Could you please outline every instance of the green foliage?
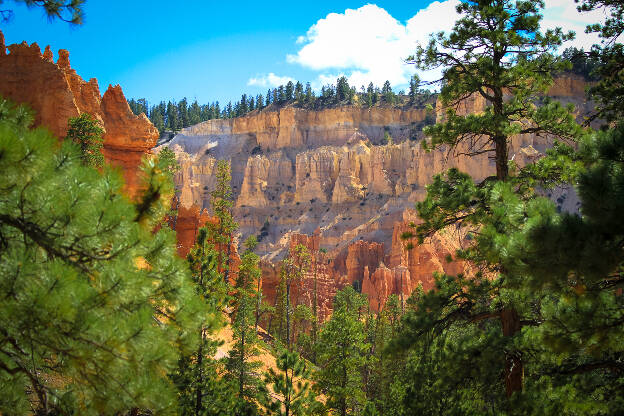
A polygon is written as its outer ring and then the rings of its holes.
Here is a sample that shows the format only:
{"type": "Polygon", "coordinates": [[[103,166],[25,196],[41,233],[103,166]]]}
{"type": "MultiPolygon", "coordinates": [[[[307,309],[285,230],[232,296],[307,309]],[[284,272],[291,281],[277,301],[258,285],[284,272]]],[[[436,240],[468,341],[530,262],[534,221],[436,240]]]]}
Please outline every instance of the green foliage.
{"type": "MultiPolygon", "coordinates": [[[[213,358],[220,343],[210,337],[210,333],[224,324],[222,318],[214,322],[201,321],[197,335],[199,342],[196,350],[191,353],[181,354],[177,370],[170,376],[178,389],[178,413],[184,415],[230,415],[233,409],[241,410],[245,404],[237,399],[238,385],[233,381],[221,376],[226,370],[222,363],[213,358]]],[[[209,309],[217,312],[219,317],[230,299],[229,286],[224,278],[221,265],[223,246],[215,239],[216,227],[206,226],[199,229],[195,244],[188,254],[187,259],[195,285],[195,290],[209,309]]],[[[164,172],[171,176],[171,168],[175,161],[166,153],[158,164],[165,166],[164,172]]]]}
{"type": "Polygon", "coordinates": [[[92,117],[87,113],[83,113],[77,117],[70,118],[68,122],[68,131],[66,139],[70,140],[79,145],[82,153],[82,158],[85,165],[98,168],[103,166],[104,162],[104,158],[102,153],[103,143],[102,135],[104,131],[92,117]]]}
{"type": "Polygon", "coordinates": [[[280,269],[280,280],[276,296],[276,316],[278,320],[278,337],[287,347],[290,352],[294,338],[294,331],[292,328],[292,321],[293,310],[297,305],[297,299],[294,300],[294,308],[291,302],[291,289],[293,284],[299,284],[301,280],[309,269],[311,258],[309,251],[305,246],[298,244],[289,251],[289,256],[281,262],[280,269]]]}
{"type": "Polygon", "coordinates": [[[460,153],[470,156],[486,153],[495,153],[498,179],[505,179],[508,175],[507,139],[512,135],[541,132],[571,139],[578,131],[570,108],[565,108],[556,103],[548,103],[544,106],[537,106],[541,96],[552,83],[552,73],[568,67],[569,63],[551,54],[565,40],[573,38],[573,34],[563,34],[560,28],[549,30],[543,33],[539,30],[541,2],[498,0],[493,1],[478,1],[458,4],[457,10],[462,16],[457,20],[451,34],[440,33],[432,37],[426,50],[419,46],[416,56],[411,58],[420,69],[443,68],[443,82],[439,99],[445,111],[445,122],[425,128],[425,133],[430,139],[424,144],[429,148],[441,145],[461,146],[460,153]],[[456,105],[474,95],[486,100],[486,108],[482,113],[463,115],[456,113],[456,105]]]}
{"type": "Polygon", "coordinates": [[[600,10],[606,17],[604,21],[595,23],[588,26],[586,32],[597,32],[602,39],[601,44],[593,46],[589,55],[590,59],[597,61],[596,75],[600,80],[597,84],[592,86],[589,91],[590,95],[596,102],[596,113],[593,118],[601,119],[608,122],[621,120],[624,115],[624,57],[624,46],[621,42],[621,36],[624,31],[624,4],[618,0],[581,0],[577,10],[581,12],[600,10]]]}
{"type": "Polygon", "coordinates": [[[0,104],[0,168],[3,174],[0,180],[0,289],[2,293],[0,335],[0,408],[3,414],[25,414],[31,410],[39,414],[59,413],[112,414],[135,407],[151,409],[161,414],[174,413],[175,393],[165,376],[175,365],[178,357],[175,345],[188,352],[197,340],[192,336],[200,319],[211,324],[216,319],[193,292],[187,267],[175,254],[174,234],[167,227],[153,232],[169,202],[165,194],[173,185],[151,168],[151,161],[145,161],[144,170],[150,188],[161,188],[160,198],[139,197],[141,204],[133,205],[122,192],[123,181],[119,175],[106,167],[100,172],[83,164],[80,149],[69,140],[60,144],[43,129],[28,129],[30,118],[23,108],[13,108],[4,100],[0,104]]]}
{"type": "Polygon", "coordinates": [[[164,172],[170,175],[170,176],[173,181],[173,177],[180,169],[180,165],[177,160],[175,153],[168,147],[163,147],[158,154],[158,160],[157,164],[160,169],[164,172]]]}
{"type": "MultiPolygon", "coordinates": [[[[69,23],[72,25],[79,25],[83,23],[84,13],[82,8],[85,0],[15,0],[20,3],[23,3],[30,8],[37,7],[42,7],[49,20],[58,19],[69,23]]],[[[9,22],[13,17],[13,11],[9,9],[0,10],[0,16],[3,22],[9,22]]],[[[4,2],[4,0],[0,0],[0,7],[4,2]]]]}
{"type": "Polygon", "coordinates": [[[317,355],[319,370],[315,376],[317,388],[327,396],[326,406],[342,416],[347,415],[359,414],[364,408],[366,404],[361,371],[365,364],[367,351],[371,345],[366,343],[363,324],[359,319],[366,302],[365,298],[348,285],[346,288],[337,293],[334,303],[334,311],[330,319],[321,329],[317,355]]]}
{"type": "Polygon", "coordinates": [[[270,368],[265,375],[265,383],[271,386],[274,394],[269,397],[271,397],[267,405],[268,410],[267,415],[292,416],[303,416],[316,414],[323,405],[316,400],[310,385],[310,370],[305,361],[299,357],[298,352],[290,352],[283,349],[276,361],[278,372],[270,368]]]}
{"type": "Polygon", "coordinates": [[[227,284],[230,278],[231,244],[233,233],[239,227],[233,218],[232,211],[233,202],[232,198],[230,164],[224,160],[218,160],[216,168],[216,185],[211,194],[211,201],[212,213],[216,218],[217,222],[210,222],[205,225],[216,253],[218,270],[222,275],[227,284]]]}
{"type": "Polygon", "coordinates": [[[260,356],[259,341],[256,331],[255,320],[256,303],[254,299],[257,295],[254,284],[261,277],[261,272],[258,266],[259,258],[253,251],[257,243],[254,236],[250,236],[246,242],[246,249],[242,256],[231,304],[233,312],[232,325],[234,344],[228,355],[226,362],[226,368],[230,377],[237,382],[237,391],[239,400],[245,403],[245,408],[250,409],[255,408],[257,402],[265,402],[266,390],[259,375],[258,370],[262,364],[253,358],[260,356]]]}

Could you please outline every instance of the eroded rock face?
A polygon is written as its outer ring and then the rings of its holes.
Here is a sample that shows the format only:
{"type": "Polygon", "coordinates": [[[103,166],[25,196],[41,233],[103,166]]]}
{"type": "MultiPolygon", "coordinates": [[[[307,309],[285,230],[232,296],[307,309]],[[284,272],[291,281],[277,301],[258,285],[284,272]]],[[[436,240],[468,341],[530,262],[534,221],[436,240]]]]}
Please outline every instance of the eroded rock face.
{"type": "MultiPolygon", "coordinates": [[[[231,160],[235,219],[240,225],[239,242],[263,229],[257,251],[263,258],[263,285],[267,302],[274,302],[279,273],[279,263],[296,241],[313,248],[313,269],[293,292],[298,294],[298,300],[311,306],[313,292],[317,294],[317,307],[330,312],[332,299],[338,289],[351,284],[368,295],[374,310],[383,306],[388,296],[396,294],[406,298],[419,284],[426,290],[433,288],[433,272],[455,273],[466,272],[467,264],[445,261],[463,243],[451,235],[440,235],[408,251],[400,236],[415,218],[412,210],[415,202],[423,199],[434,175],[454,167],[470,174],[479,181],[495,174],[495,165],[488,155],[466,156],[467,147],[426,152],[422,147],[422,127],[445,116],[440,106],[429,116],[424,108],[406,109],[375,107],[371,109],[349,106],[319,111],[312,111],[291,107],[250,112],[247,116],[228,120],[212,120],[184,129],[168,144],[178,156],[183,168],[176,178],[183,205],[209,209],[209,195],[214,186],[214,167],[218,159],[231,160]]],[[[540,157],[551,143],[551,138],[524,135],[513,138],[508,153],[519,167],[540,157]]],[[[592,106],[585,100],[583,79],[572,76],[556,80],[548,95],[563,102],[575,104],[580,116],[592,106]]],[[[486,104],[481,96],[475,96],[456,109],[459,114],[482,112],[486,104]]]]}
{"type": "Polygon", "coordinates": [[[131,196],[135,195],[138,189],[138,167],[142,156],[155,146],[158,136],[158,131],[144,115],[135,116],[129,108],[120,86],[110,87],[101,98],[97,80],[93,78],[86,82],[71,68],[68,51],[61,49],[58,53],[58,60],[54,64],[52,51],[47,46],[43,55],[37,43],[29,45],[25,43],[9,45],[7,55],[3,38],[0,44],[0,95],[15,102],[27,104],[35,113],[35,126],[44,126],[59,138],[65,138],[67,131],[69,118],[74,117],[86,112],[99,121],[104,130],[104,156],[111,163],[122,168],[126,183],[126,189],[131,196]]]}

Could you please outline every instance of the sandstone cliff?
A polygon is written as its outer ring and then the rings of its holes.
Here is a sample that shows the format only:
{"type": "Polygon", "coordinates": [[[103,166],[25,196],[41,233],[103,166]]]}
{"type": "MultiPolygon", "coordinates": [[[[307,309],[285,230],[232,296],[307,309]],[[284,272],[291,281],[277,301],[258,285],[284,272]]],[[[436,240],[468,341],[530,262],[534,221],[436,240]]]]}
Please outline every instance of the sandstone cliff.
{"type": "Polygon", "coordinates": [[[132,113],[127,103],[120,86],[110,86],[101,98],[97,79],[91,78],[87,83],[70,67],[69,54],[66,50],[59,50],[57,62],[53,62],[53,55],[48,45],[43,54],[36,43],[29,45],[25,42],[11,45],[5,48],[3,35],[0,31],[0,95],[18,103],[25,103],[35,111],[35,125],[47,127],[53,134],[60,138],[66,137],[69,118],[75,117],[84,112],[91,114],[99,122],[104,130],[104,157],[114,165],[122,168],[128,192],[132,195],[136,194],[138,183],[138,167],[142,156],[155,146],[158,136],[158,131],[144,115],[137,116],[132,113]]]}
{"type": "MultiPolygon", "coordinates": [[[[368,294],[374,309],[381,307],[390,294],[402,295],[405,299],[419,284],[426,290],[432,288],[434,272],[456,273],[465,270],[466,265],[445,260],[462,242],[453,236],[440,236],[407,252],[399,236],[415,218],[411,210],[415,202],[422,199],[433,175],[455,166],[480,180],[495,174],[495,165],[486,155],[468,157],[462,154],[466,149],[424,151],[421,146],[423,126],[445,116],[439,105],[431,115],[423,108],[364,108],[349,106],[316,111],[287,107],[277,110],[254,111],[243,117],[226,120],[212,120],[184,129],[167,144],[177,155],[182,167],[176,178],[182,207],[209,208],[209,195],[214,186],[214,170],[217,158],[231,160],[232,184],[235,201],[235,217],[240,225],[241,241],[248,235],[263,232],[258,249],[263,258],[263,285],[268,302],[274,301],[279,260],[285,256],[294,240],[313,247],[313,269],[294,292],[301,301],[311,305],[311,288],[315,281],[319,308],[324,313],[331,310],[331,299],[338,289],[350,283],[368,294]],[[393,139],[391,143],[386,142],[387,135],[393,139]]],[[[556,80],[549,94],[562,102],[575,104],[581,116],[591,105],[584,100],[585,81],[576,77],[564,77],[556,80]]],[[[510,146],[509,156],[520,166],[538,157],[551,143],[551,138],[522,135],[514,138],[510,146]]],[[[477,96],[456,110],[461,113],[482,111],[484,103],[477,96]]]]}

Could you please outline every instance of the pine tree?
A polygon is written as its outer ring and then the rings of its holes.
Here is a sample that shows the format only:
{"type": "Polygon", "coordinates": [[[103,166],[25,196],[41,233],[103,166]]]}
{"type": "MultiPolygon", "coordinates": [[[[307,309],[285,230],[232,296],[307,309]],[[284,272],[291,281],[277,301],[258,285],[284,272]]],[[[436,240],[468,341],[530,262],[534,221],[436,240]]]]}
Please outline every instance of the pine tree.
{"type": "MultiPolygon", "coordinates": [[[[565,35],[558,29],[539,32],[541,3],[496,0],[459,4],[456,9],[462,16],[456,23],[450,36],[442,33],[433,36],[426,50],[419,47],[415,62],[421,69],[443,67],[443,83],[439,98],[446,111],[444,122],[425,128],[429,148],[444,145],[461,148],[461,152],[470,156],[485,153],[494,153],[497,179],[501,181],[510,180],[509,171],[508,145],[513,135],[531,133],[573,139],[580,133],[570,109],[547,100],[539,107],[541,97],[552,83],[552,74],[568,65],[550,53],[572,34],[565,35]],[[474,94],[481,96],[486,102],[485,111],[479,114],[458,115],[454,107],[474,94]],[[464,51],[459,56],[453,49],[464,51]]],[[[451,224],[475,228],[499,221],[497,206],[503,211],[498,192],[509,191],[508,185],[496,185],[496,181],[487,181],[477,187],[469,176],[452,169],[447,174],[434,177],[434,183],[428,187],[428,196],[417,208],[425,223],[417,228],[422,238],[451,224]]],[[[468,325],[483,319],[499,319],[504,337],[509,344],[504,365],[507,396],[522,390],[523,369],[522,354],[512,343],[520,333],[522,317],[516,308],[523,298],[498,298],[495,310],[488,310],[494,297],[500,296],[499,285],[510,277],[488,250],[489,240],[476,238],[479,242],[461,255],[500,276],[495,283],[476,277],[482,285],[470,284],[475,291],[468,303],[457,302],[457,308],[468,308],[463,313],[449,312],[449,319],[461,319],[468,325]],[[471,310],[477,300],[486,303],[471,310]],[[483,293],[486,289],[490,290],[489,297],[483,293]]],[[[454,297],[452,290],[462,290],[460,283],[453,283],[446,294],[454,297]]],[[[447,290],[440,290],[437,295],[440,308],[444,303],[442,293],[447,290]]],[[[459,276],[458,281],[465,283],[459,276]]]]}
{"type": "Polygon", "coordinates": [[[318,362],[319,370],[315,376],[318,388],[326,394],[327,398],[326,406],[341,416],[358,414],[365,408],[366,398],[363,392],[363,384],[361,371],[365,363],[365,358],[369,345],[365,343],[365,337],[363,325],[360,320],[361,310],[366,302],[364,297],[356,292],[350,285],[336,294],[333,313],[329,321],[323,325],[318,346],[318,362]]]}
{"type": "Polygon", "coordinates": [[[102,153],[103,143],[103,137],[102,139],[103,130],[93,118],[87,113],[82,113],[80,116],[68,119],[68,131],[66,139],[72,141],[80,146],[83,161],[84,165],[98,168],[103,166],[104,162],[104,158],[102,153]]]}
{"type": "Polygon", "coordinates": [[[272,386],[272,389],[275,394],[269,402],[267,406],[268,410],[267,415],[292,416],[303,416],[316,414],[323,405],[316,400],[312,392],[309,380],[311,373],[304,360],[300,358],[296,352],[283,349],[276,361],[278,372],[271,368],[265,374],[265,383],[272,386]]]}
{"type": "MultiPolygon", "coordinates": [[[[29,7],[42,7],[48,19],[58,19],[65,22],[70,23],[70,25],[80,25],[83,23],[84,13],[83,8],[84,0],[18,0],[18,2],[26,4],[29,7]]],[[[12,19],[13,15],[13,11],[9,9],[2,10],[1,17],[3,21],[8,21],[12,19]]]]}
{"type": "MultiPolygon", "coordinates": [[[[198,347],[193,353],[182,353],[179,361],[177,370],[171,376],[179,391],[178,396],[179,413],[185,415],[212,415],[227,414],[232,408],[232,400],[235,390],[233,385],[229,385],[220,379],[219,374],[221,370],[218,362],[212,358],[216,352],[219,342],[209,336],[210,331],[224,324],[222,318],[215,323],[200,321],[200,326],[197,332],[198,338],[198,347]]],[[[228,286],[224,281],[218,270],[217,261],[219,253],[206,228],[202,227],[198,231],[196,242],[189,252],[187,258],[195,285],[195,290],[211,309],[221,312],[226,304],[228,297],[228,286]]]]}
{"type": "Polygon", "coordinates": [[[271,99],[273,95],[272,94],[271,89],[268,89],[266,95],[266,106],[268,106],[275,101],[271,99]]]}
{"type": "Polygon", "coordinates": [[[313,99],[314,96],[313,95],[312,89],[310,83],[308,83],[310,82],[306,83],[305,92],[305,101],[306,103],[310,103],[313,99]]]}
{"type": "Polygon", "coordinates": [[[175,132],[179,130],[179,124],[178,111],[176,105],[170,101],[169,101],[167,105],[167,120],[166,125],[169,130],[175,132]]]}
{"type": "Polygon", "coordinates": [[[233,313],[232,324],[234,344],[228,355],[226,367],[230,375],[237,383],[238,399],[245,403],[240,407],[254,410],[256,401],[263,402],[266,393],[257,370],[261,367],[262,363],[253,359],[260,355],[259,342],[255,327],[255,299],[258,295],[255,291],[255,282],[260,278],[261,272],[258,266],[259,258],[253,251],[257,243],[255,236],[250,236],[246,242],[246,249],[241,258],[241,262],[232,297],[232,305],[233,313]]]}
{"type": "Polygon", "coordinates": [[[194,100],[194,101],[191,105],[188,111],[189,123],[189,125],[193,125],[197,124],[201,122],[201,115],[202,111],[200,106],[197,101],[198,100],[194,100]]]}
{"type": "Polygon", "coordinates": [[[284,97],[285,101],[289,102],[293,100],[294,98],[294,85],[292,81],[288,81],[288,82],[285,87],[284,92],[284,97]]]}
{"type": "Polygon", "coordinates": [[[385,102],[389,104],[394,104],[395,95],[394,94],[392,90],[390,82],[386,80],[382,88],[382,94],[385,102]]]}
{"type": "Polygon", "coordinates": [[[183,99],[178,102],[177,108],[179,121],[178,128],[179,129],[187,127],[190,125],[189,122],[188,105],[186,97],[183,98],[183,99]]]}
{"type": "Polygon", "coordinates": [[[301,82],[297,81],[296,85],[295,83],[294,96],[295,100],[300,103],[302,102],[304,97],[303,94],[303,84],[302,86],[301,82]]]}
{"type": "Polygon", "coordinates": [[[231,250],[233,234],[238,227],[233,217],[232,212],[233,201],[232,199],[230,163],[224,160],[218,160],[216,166],[216,185],[211,194],[211,203],[212,213],[216,218],[216,223],[210,222],[206,226],[210,239],[217,248],[217,265],[219,273],[223,273],[223,278],[226,283],[230,283],[230,274],[231,250]]]}
{"type": "MultiPolygon", "coordinates": [[[[280,269],[280,286],[278,289],[279,308],[280,314],[280,325],[283,332],[279,335],[283,335],[288,350],[290,351],[292,346],[294,333],[291,326],[293,311],[291,290],[293,285],[299,285],[309,267],[310,261],[310,256],[309,252],[305,246],[299,244],[290,250],[289,257],[283,260],[280,269]]],[[[294,305],[297,306],[297,299],[294,299],[294,305]]]]}
{"type": "Polygon", "coordinates": [[[420,81],[418,75],[414,75],[410,78],[409,91],[409,101],[410,105],[414,105],[416,103],[416,99],[418,92],[418,88],[420,81]]]}
{"type": "Polygon", "coordinates": [[[0,290],[3,300],[0,305],[2,350],[0,361],[0,411],[4,414],[120,414],[134,408],[148,408],[157,413],[171,413],[176,394],[164,376],[174,368],[177,357],[176,344],[188,351],[197,341],[189,334],[196,333],[199,320],[212,324],[217,316],[194,295],[187,268],[176,256],[173,232],[166,227],[154,232],[172,198],[173,185],[167,176],[160,174],[152,158],[144,161],[145,191],[137,197],[137,203],[131,203],[122,191],[123,181],[119,174],[106,167],[101,172],[83,164],[79,147],[68,139],[61,144],[44,129],[28,129],[32,116],[22,107],[15,108],[2,99],[0,103],[0,194],[0,290]]]}
{"type": "Polygon", "coordinates": [[[336,101],[339,102],[349,99],[351,95],[351,91],[346,77],[344,76],[337,79],[336,88],[336,101]]]}
{"type": "Polygon", "coordinates": [[[598,83],[590,88],[590,95],[597,103],[596,113],[593,118],[601,119],[610,122],[621,120],[624,115],[624,80],[622,75],[624,71],[624,46],[621,41],[621,36],[624,31],[624,4],[617,0],[581,0],[578,8],[580,12],[587,12],[601,9],[606,17],[604,22],[590,24],[586,31],[598,33],[602,40],[601,44],[593,46],[589,57],[598,62],[595,73],[600,79],[598,83]]]}
{"type": "Polygon", "coordinates": [[[168,147],[163,147],[158,154],[157,163],[158,168],[162,170],[163,173],[168,174],[172,181],[175,174],[180,170],[180,166],[177,160],[175,153],[168,147]]]}
{"type": "Polygon", "coordinates": [[[238,110],[236,115],[241,116],[245,114],[249,111],[249,108],[246,94],[243,94],[240,101],[239,106],[239,112],[238,110]]]}

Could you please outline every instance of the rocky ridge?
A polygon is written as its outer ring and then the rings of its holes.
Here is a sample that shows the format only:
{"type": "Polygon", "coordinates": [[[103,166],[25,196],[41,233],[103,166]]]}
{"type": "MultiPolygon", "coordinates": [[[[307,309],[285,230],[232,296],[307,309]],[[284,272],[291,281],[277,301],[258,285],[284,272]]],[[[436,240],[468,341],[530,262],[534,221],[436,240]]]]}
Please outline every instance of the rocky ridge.
{"type": "MultiPolygon", "coordinates": [[[[260,234],[259,254],[263,256],[263,285],[268,302],[273,301],[278,277],[278,263],[296,240],[309,247],[315,256],[311,270],[301,284],[302,298],[310,306],[310,288],[316,278],[320,310],[331,310],[331,299],[336,290],[350,283],[368,294],[374,309],[378,309],[392,293],[408,296],[420,283],[425,290],[432,287],[434,271],[453,273],[465,270],[466,264],[444,260],[463,242],[453,236],[438,236],[431,241],[407,251],[399,236],[415,218],[412,205],[424,197],[425,189],[434,175],[452,167],[468,172],[478,181],[493,175],[496,168],[487,155],[469,156],[461,155],[468,149],[425,151],[422,147],[422,127],[444,116],[438,105],[436,112],[428,115],[425,108],[366,108],[347,106],[317,111],[286,107],[276,110],[255,111],[243,117],[225,120],[212,120],[184,129],[167,144],[177,155],[182,167],[176,178],[182,207],[209,208],[209,196],[214,184],[214,171],[217,159],[231,160],[236,219],[240,225],[240,242],[250,234],[260,234]]],[[[581,115],[591,106],[584,99],[585,83],[581,78],[566,76],[556,80],[548,95],[562,102],[575,104],[581,115]]],[[[524,134],[513,139],[509,154],[520,167],[539,156],[552,142],[551,138],[524,134]]],[[[485,103],[477,97],[456,109],[460,113],[482,112],[485,103]]]]}
{"type": "Polygon", "coordinates": [[[42,54],[40,47],[35,43],[29,45],[25,42],[5,47],[3,35],[0,31],[0,95],[17,103],[27,104],[35,113],[34,126],[44,126],[59,138],[65,138],[67,131],[69,118],[74,117],[86,112],[93,116],[105,131],[103,136],[104,142],[103,153],[107,161],[121,168],[126,182],[126,190],[131,195],[135,195],[138,189],[138,167],[142,157],[156,145],[159,135],[157,130],[145,115],[135,116],[130,109],[120,86],[110,86],[101,97],[97,79],[91,78],[87,83],[70,67],[69,52],[63,49],[59,50],[57,62],[53,61],[53,53],[48,45],[42,54]]]}

